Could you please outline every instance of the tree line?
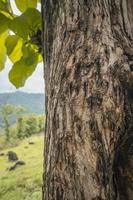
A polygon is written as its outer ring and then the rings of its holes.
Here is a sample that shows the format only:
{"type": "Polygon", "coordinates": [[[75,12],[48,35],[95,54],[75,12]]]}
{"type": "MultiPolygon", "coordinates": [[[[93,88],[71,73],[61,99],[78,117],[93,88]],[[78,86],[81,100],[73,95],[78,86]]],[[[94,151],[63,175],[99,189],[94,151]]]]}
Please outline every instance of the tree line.
{"type": "Polygon", "coordinates": [[[6,141],[11,142],[9,141],[13,138],[20,139],[31,136],[33,134],[39,133],[43,131],[44,129],[44,117],[43,115],[31,114],[24,114],[25,108],[21,106],[14,106],[10,104],[6,104],[2,106],[0,110],[0,115],[2,122],[2,127],[6,141]],[[14,118],[16,119],[16,123],[12,125],[12,123],[11,119],[14,118]]]}

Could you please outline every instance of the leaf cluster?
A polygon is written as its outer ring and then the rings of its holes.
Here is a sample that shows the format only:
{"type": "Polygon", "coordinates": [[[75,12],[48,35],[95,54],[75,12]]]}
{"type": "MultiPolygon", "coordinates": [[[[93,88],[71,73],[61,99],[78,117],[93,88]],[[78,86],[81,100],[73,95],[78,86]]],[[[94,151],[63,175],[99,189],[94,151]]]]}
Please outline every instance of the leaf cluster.
{"type": "Polygon", "coordinates": [[[25,82],[29,76],[31,76],[35,69],[38,63],[42,61],[42,56],[40,51],[41,41],[41,13],[37,10],[37,6],[40,2],[37,0],[15,0],[16,5],[19,10],[21,13],[21,15],[16,15],[13,8],[12,4],[12,0],[0,0],[0,56],[0,71],[4,69],[7,56],[11,60],[12,64],[12,67],[9,73],[9,79],[13,85],[17,88],[24,86],[25,82]]]}

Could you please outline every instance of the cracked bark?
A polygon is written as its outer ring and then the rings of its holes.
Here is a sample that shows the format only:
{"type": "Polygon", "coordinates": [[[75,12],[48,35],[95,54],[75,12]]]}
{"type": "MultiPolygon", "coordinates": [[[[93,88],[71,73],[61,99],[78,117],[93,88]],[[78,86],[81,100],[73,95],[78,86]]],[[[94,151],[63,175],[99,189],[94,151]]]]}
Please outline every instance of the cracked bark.
{"type": "Polygon", "coordinates": [[[42,9],[44,16],[45,65],[46,94],[47,104],[45,151],[45,167],[43,193],[43,200],[132,200],[133,196],[133,103],[133,22],[133,0],[45,0],[42,4],[42,9]]]}

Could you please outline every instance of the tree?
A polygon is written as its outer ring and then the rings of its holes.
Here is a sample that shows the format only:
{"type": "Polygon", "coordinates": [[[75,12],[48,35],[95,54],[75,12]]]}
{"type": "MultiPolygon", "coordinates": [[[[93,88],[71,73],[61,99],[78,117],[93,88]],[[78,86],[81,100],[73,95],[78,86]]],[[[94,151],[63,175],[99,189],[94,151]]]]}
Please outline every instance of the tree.
{"type": "Polygon", "coordinates": [[[10,139],[10,129],[11,123],[10,118],[14,116],[12,115],[17,115],[25,111],[25,109],[21,106],[14,106],[10,104],[6,104],[2,106],[0,112],[0,113],[3,123],[5,133],[6,139],[8,142],[10,139]]]}
{"type": "Polygon", "coordinates": [[[48,200],[131,200],[133,197],[133,116],[133,25],[133,0],[127,0],[123,1],[119,0],[78,0],[64,0],[53,1],[45,0],[43,7],[44,30],[45,56],[46,104],[47,112],[46,123],[45,172],[44,177],[45,183],[44,188],[43,199],[48,200]]]}
{"type": "Polygon", "coordinates": [[[19,138],[23,138],[28,137],[34,134],[40,133],[44,131],[44,116],[42,115],[28,114],[30,115],[26,115],[20,116],[17,120],[17,137],[19,138]]]}
{"type": "MultiPolygon", "coordinates": [[[[133,73],[133,8],[132,0],[78,0],[44,0],[42,4],[43,23],[44,27],[43,34],[45,49],[43,46],[44,51],[46,91],[46,105],[47,109],[46,113],[45,140],[45,173],[44,177],[45,181],[43,199],[48,200],[131,200],[133,195],[132,189],[133,185],[133,165],[132,161],[133,149],[132,143],[133,139],[133,108],[132,101],[133,97],[132,93],[133,83],[132,79],[133,73]]],[[[27,76],[24,72],[23,67],[27,65],[28,55],[34,55],[33,51],[29,50],[32,46],[25,52],[32,52],[26,55],[22,50],[24,61],[16,64],[10,76],[10,80],[18,87],[24,83],[27,76]],[[18,70],[18,64],[21,66],[18,70]]],[[[30,66],[28,76],[31,75],[35,67],[31,67],[34,62],[33,58],[30,66]]],[[[17,32],[21,38],[24,33],[20,27],[17,32]]],[[[24,10],[22,1],[18,0],[20,9],[24,10]]],[[[27,40],[27,34],[31,38],[27,30],[25,40],[27,40]]]]}
{"type": "Polygon", "coordinates": [[[13,106],[9,104],[5,104],[7,105],[2,106],[2,108],[0,112],[1,112],[1,116],[3,119],[4,128],[6,139],[8,142],[10,139],[10,120],[9,119],[11,115],[13,112],[13,106]]]}

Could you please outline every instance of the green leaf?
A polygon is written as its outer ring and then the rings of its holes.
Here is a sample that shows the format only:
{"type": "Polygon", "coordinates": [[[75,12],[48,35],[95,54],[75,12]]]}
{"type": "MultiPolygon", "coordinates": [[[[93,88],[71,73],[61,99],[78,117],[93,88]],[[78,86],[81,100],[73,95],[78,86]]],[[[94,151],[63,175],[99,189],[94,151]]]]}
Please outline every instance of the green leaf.
{"type": "Polygon", "coordinates": [[[27,10],[29,8],[36,8],[37,4],[37,0],[15,0],[17,6],[20,11],[23,12],[27,10]]]}
{"type": "Polygon", "coordinates": [[[6,1],[1,0],[0,3],[0,11],[3,11],[8,12],[9,10],[9,3],[10,2],[6,1]]]}
{"type": "Polygon", "coordinates": [[[4,66],[6,59],[6,52],[5,41],[7,37],[8,33],[6,32],[8,31],[4,32],[1,34],[0,35],[0,72],[4,67],[4,66]]]}
{"type": "Polygon", "coordinates": [[[0,33],[1,33],[8,29],[9,18],[6,17],[6,16],[1,13],[0,14],[0,33]]]}
{"type": "Polygon", "coordinates": [[[38,54],[38,62],[42,62],[43,60],[42,54],[38,54]]]}
{"type": "Polygon", "coordinates": [[[15,87],[18,88],[24,86],[25,82],[29,76],[31,76],[35,69],[38,62],[38,57],[37,52],[36,54],[30,46],[27,47],[24,47],[23,50],[23,57],[19,61],[14,64],[9,74],[9,78],[13,85],[17,86],[15,87]]]}
{"type": "Polygon", "coordinates": [[[5,45],[6,45],[7,50],[7,54],[13,63],[17,62],[21,58],[23,54],[22,52],[23,40],[19,37],[16,35],[11,35],[7,37],[5,45]]]}
{"type": "Polygon", "coordinates": [[[7,17],[7,18],[12,19],[14,15],[13,14],[12,9],[10,3],[10,1],[9,0],[5,0],[4,2],[4,0],[0,0],[0,13],[1,13],[7,17]]]}
{"type": "Polygon", "coordinates": [[[39,47],[36,45],[32,43],[30,43],[30,47],[38,56],[38,63],[43,61],[43,59],[42,55],[39,51],[39,47]]]}
{"type": "Polygon", "coordinates": [[[37,31],[37,30],[41,28],[41,16],[40,12],[33,8],[30,8],[25,11],[27,12],[24,12],[21,16],[17,17],[14,19],[12,21],[9,26],[12,31],[16,34],[17,34],[21,37],[26,40],[28,39],[30,35],[37,31]]]}

